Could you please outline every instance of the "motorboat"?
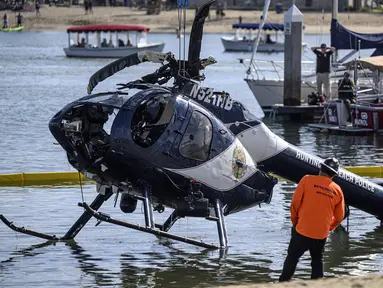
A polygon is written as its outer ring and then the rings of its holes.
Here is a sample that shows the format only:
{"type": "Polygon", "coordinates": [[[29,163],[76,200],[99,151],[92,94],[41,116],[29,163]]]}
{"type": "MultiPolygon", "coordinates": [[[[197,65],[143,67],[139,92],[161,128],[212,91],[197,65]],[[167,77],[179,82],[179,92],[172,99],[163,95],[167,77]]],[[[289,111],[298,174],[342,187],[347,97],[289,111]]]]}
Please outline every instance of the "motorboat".
{"type": "Polygon", "coordinates": [[[350,69],[359,70],[364,70],[369,69],[373,74],[370,87],[367,89],[360,89],[359,85],[355,85],[354,95],[356,95],[356,103],[350,105],[350,115],[343,100],[336,100],[324,103],[324,114],[319,123],[309,124],[312,129],[329,132],[337,132],[347,134],[358,134],[383,133],[383,56],[375,56],[366,58],[356,59],[346,64],[350,69]]]}
{"type": "MultiPolygon", "coordinates": [[[[235,29],[235,34],[232,36],[226,36],[220,38],[226,51],[245,52],[253,52],[253,44],[257,36],[256,32],[260,27],[260,23],[239,23],[237,24],[233,24],[231,28],[235,29]]],[[[284,52],[284,42],[279,39],[283,39],[283,35],[278,35],[284,32],[284,24],[274,23],[265,23],[262,27],[262,34],[258,45],[257,52],[284,52]],[[272,34],[274,35],[272,39],[272,34]]],[[[308,43],[302,42],[302,48],[306,47],[308,43]]]]}
{"type": "Polygon", "coordinates": [[[67,29],[68,37],[68,47],[63,49],[67,57],[109,58],[118,58],[127,56],[141,51],[148,50],[158,52],[162,52],[164,47],[164,43],[150,43],[147,38],[147,34],[150,29],[148,27],[139,25],[117,25],[106,24],[102,25],[75,26],[67,29]],[[71,38],[75,35],[75,39],[71,38]]]}

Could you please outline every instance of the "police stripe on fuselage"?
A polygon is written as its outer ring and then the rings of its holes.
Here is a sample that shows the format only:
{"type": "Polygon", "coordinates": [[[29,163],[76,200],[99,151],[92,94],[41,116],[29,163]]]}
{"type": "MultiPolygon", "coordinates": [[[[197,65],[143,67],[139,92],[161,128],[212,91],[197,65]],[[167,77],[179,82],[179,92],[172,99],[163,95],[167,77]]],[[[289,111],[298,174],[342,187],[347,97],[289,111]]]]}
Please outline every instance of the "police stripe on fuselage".
{"type": "Polygon", "coordinates": [[[173,172],[198,181],[213,189],[221,191],[229,191],[242,183],[258,171],[254,162],[250,154],[239,140],[235,138],[235,141],[223,152],[213,159],[198,166],[184,169],[176,169],[164,168],[173,172]],[[246,161],[246,171],[243,176],[238,179],[234,176],[233,166],[235,160],[233,155],[236,148],[240,150],[244,153],[246,161]]]}
{"type": "MultiPolygon", "coordinates": [[[[318,174],[322,158],[307,153],[288,143],[273,133],[263,123],[249,127],[248,123],[227,124],[230,129],[237,137],[245,147],[257,164],[259,169],[265,172],[271,172],[290,181],[297,183],[307,174],[318,174]]],[[[338,176],[334,177],[334,181],[342,188],[347,204],[373,215],[383,220],[383,187],[376,184],[344,169],[340,168],[338,176]]]]}

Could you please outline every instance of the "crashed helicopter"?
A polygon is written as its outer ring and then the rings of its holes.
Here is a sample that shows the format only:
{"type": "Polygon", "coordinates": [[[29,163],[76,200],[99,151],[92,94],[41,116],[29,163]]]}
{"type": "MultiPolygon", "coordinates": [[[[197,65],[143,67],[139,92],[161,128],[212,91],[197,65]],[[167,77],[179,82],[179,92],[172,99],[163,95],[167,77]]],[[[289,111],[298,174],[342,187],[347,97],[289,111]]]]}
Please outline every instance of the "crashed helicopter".
{"type": "MultiPolygon", "coordinates": [[[[0,219],[9,227],[18,232],[54,241],[73,239],[93,216],[101,222],[107,222],[207,248],[227,248],[228,242],[224,217],[263,203],[270,203],[277,179],[270,172],[297,183],[305,174],[317,174],[322,159],[304,152],[275,135],[240,102],[232,99],[228,93],[216,91],[209,87],[200,87],[199,83],[205,77],[200,71],[217,61],[212,57],[200,59],[201,44],[204,22],[214,1],[205,2],[197,11],[190,36],[188,60],[177,60],[172,53],[162,53],[144,51],[116,60],[98,71],[89,80],[88,95],[67,105],[52,118],[49,124],[51,133],[66,152],[70,165],[97,183],[97,196],[90,205],[84,202],[78,203],[85,211],[62,238],[18,227],[1,214],[0,219]],[[217,222],[219,246],[176,235],[169,232],[173,224],[182,217],[199,217],[217,222]],[[91,94],[94,88],[102,81],[121,70],[145,62],[161,63],[161,67],[154,72],[129,83],[119,85],[118,92],[91,94]],[[125,213],[134,213],[138,201],[143,201],[145,226],[115,219],[97,210],[113,195],[120,198],[120,209],[125,213]],[[153,211],[162,213],[166,206],[175,209],[163,224],[154,223],[153,211]],[[116,113],[109,134],[103,125],[116,113]],[[172,86],[165,86],[171,79],[175,79],[172,86]]],[[[340,168],[339,175],[333,179],[343,188],[346,203],[373,215],[383,221],[383,187],[340,168]]]]}
{"type": "Polygon", "coordinates": [[[181,217],[202,217],[217,222],[221,247],[227,247],[227,239],[224,217],[262,203],[270,203],[276,179],[258,170],[254,161],[238,138],[208,109],[199,104],[198,100],[214,102],[214,107],[230,111],[233,104],[229,94],[199,87],[201,69],[216,62],[214,57],[199,60],[203,25],[213,1],[210,1],[200,7],[194,21],[191,36],[188,61],[177,61],[172,53],[159,53],[151,51],[143,51],[120,59],[104,67],[90,78],[88,89],[88,95],[98,83],[121,69],[145,62],[163,63],[162,67],[155,72],[135,81],[122,85],[118,92],[93,94],[82,98],[67,105],[52,118],[49,124],[49,129],[57,141],[67,153],[69,163],[76,169],[87,177],[97,182],[98,195],[92,204],[78,203],[86,209],[83,214],[62,238],[16,227],[1,215],[3,222],[13,229],[28,234],[50,240],[65,240],[74,238],[92,216],[101,221],[112,223],[209,248],[216,246],[168,233],[171,226],[181,217]],[[112,219],[103,213],[96,212],[105,201],[115,193],[120,195],[120,209],[125,213],[134,213],[139,200],[143,201],[146,227],[112,219]],[[154,211],[163,212],[166,206],[175,209],[163,225],[155,224],[153,216],[154,211]],[[109,135],[103,127],[114,112],[116,114],[109,135]],[[173,87],[163,87],[171,78],[175,80],[173,87]],[[139,91],[131,95],[132,90],[139,91]],[[129,89],[128,93],[123,91],[129,89]]]}

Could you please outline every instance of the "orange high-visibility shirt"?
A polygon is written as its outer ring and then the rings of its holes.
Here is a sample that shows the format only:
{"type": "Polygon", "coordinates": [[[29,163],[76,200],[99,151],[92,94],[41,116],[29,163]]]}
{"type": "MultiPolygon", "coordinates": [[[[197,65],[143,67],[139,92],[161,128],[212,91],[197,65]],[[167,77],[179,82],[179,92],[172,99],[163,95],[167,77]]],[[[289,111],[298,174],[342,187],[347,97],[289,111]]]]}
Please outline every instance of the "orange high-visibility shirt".
{"type": "Polygon", "coordinates": [[[342,221],[344,217],[344,197],[341,188],[329,178],[325,176],[315,175],[306,175],[300,181],[293,195],[290,208],[292,224],[296,226],[296,231],[300,234],[307,237],[315,239],[323,239],[328,237],[328,232],[334,230],[342,221]]]}

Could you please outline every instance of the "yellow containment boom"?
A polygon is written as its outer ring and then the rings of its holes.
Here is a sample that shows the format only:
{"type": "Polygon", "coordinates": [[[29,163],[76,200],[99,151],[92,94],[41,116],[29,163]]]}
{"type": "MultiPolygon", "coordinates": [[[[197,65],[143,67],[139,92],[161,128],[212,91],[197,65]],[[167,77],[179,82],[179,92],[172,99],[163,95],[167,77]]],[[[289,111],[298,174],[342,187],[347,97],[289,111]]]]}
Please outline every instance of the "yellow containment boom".
{"type": "Polygon", "coordinates": [[[80,176],[83,183],[91,181],[91,180],[85,178],[83,174],[76,172],[38,172],[34,173],[32,172],[30,173],[6,174],[0,174],[0,186],[16,187],[31,186],[39,186],[48,185],[52,186],[57,185],[75,185],[80,183],[80,176]]]}
{"type": "MultiPolygon", "coordinates": [[[[63,185],[76,185],[80,183],[80,176],[83,183],[88,183],[92,182],[92,181],[84,177],[84,175],[77,172],[32,172],[30,173],[4,174],[0,174],[0,186],[5,187],[43,186],[46,185],[52,186],[63,185]]],[[[377,178],[383,178],[383,166],[356,166],[352,167],[346,167],[344,168],[360,176],[365,176],[377,178]]]]}

